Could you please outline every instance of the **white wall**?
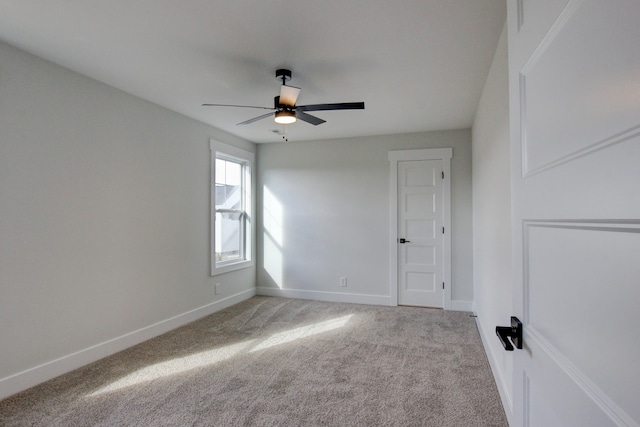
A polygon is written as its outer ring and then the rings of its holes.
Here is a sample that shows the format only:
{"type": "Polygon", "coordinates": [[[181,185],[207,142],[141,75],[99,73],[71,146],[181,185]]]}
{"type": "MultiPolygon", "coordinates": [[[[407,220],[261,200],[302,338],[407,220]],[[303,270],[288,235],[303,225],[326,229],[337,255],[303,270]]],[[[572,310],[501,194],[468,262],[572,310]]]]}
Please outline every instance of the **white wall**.
{"type": "Polygon", "coordinates": [[[209,176],[210,170],[209,137],[253,151],[256,146],[0,43],[0,399],[5,396],[249,296],[255,294],[255,267],[214,278],[209,277],[209,176]],[[222,283],[221,295],[214,295],[214,283],[222,283]]]}
{"type": "Polygon", "coordinates": [[[389,236],[389,150],[453,147],[452,174],[452,300],[470,308],[473,297],[472,272],[471,195],[471,149],[470,130],[435,132],[355,138],[337,140],[264,144],[258,146],[258,206],[264,205],[264,210],[259,213],[257,282],[259,293],[326,300],[380,304],[388,304],[390,299],[388,242],[389,236]],[[345,289],[338,286],[340,276],[347,276],[348,285],[345,289]]]}
{"type": "Polygon", "coordinates": [[[503,29],[477,111],[472,131],[473,211],[474,302],[474,308],[487,353],[503,397],[506,409],[510,409],[511,367],[512,361],[510,353],[504,351],[494,332],[496,325],[509,325],[512,307],[511,232],[511,208],[508,85],[507,37],[505,24],[503,29]]]}

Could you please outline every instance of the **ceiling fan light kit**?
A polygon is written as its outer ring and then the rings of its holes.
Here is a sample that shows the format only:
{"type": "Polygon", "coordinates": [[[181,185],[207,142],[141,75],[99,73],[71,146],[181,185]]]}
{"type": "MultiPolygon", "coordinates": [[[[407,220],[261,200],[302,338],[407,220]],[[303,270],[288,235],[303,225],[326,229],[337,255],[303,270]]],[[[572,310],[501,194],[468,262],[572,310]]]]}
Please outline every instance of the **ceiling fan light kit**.
{"type": "Polygon", "coordinates": [[[297,119],[296,118],[295,112],[288,110],[282,110],[280,111],[276,111],[274,120],[276,123],[283,124],[290,124],[295,123],[297,119]]]}
{"type": "Polygon", "coordinates": [[[272,112],[238,123],[238,125],[244,125],[249,124],[267,117],[274,116],[275,123],[282,124],[290,124],[295,123],[298,119],[316,126],[326,122],[324,120],[306,113],[309,111],[327,111],[332,110],[365,109],[364,102],[341,103],[306,105],[296,106],[297,99],[301,90],[300,88],[286,85],[286,82],[291,79],[292,75],[291,71],[286,69],[277,69],[275,78],[282,81],[280,95],[274,98],[274,108],[266,107],[240,105],[218,104],[201,104],[205,106],[254,108],[272,110],[272,112]]]}

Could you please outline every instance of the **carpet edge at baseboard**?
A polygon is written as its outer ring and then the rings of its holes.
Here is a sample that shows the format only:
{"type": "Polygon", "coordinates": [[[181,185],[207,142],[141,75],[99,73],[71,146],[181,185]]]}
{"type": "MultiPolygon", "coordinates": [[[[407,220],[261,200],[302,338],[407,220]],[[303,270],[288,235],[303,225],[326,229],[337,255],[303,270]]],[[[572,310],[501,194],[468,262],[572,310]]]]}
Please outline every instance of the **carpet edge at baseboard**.
{"type": "Polygon", "coordinates": [[[258,295],[300,299],[341,303],[350,303],[372,305],[376,305],[391,306],[391,300],[389,296],[385,295],[374,295],[338,292],[317,291],[293,289],[282,289],[270,287],[260,286],[256,288],[258,295]]]}
{"type": "MultiPolygon", "coordinates": [[[[377,295],[337,292],[318,291],[294,289],[282,289],[264,286],[257,286],[257,295],[282,297],[321,301],[344,303],[349,303],[373,305],[391,306],[391,297],[387,295],[377,295]]],[[[458,300],[451,300],[451,310],[456,311],[472,311],[472,301],[458,300]]]]}

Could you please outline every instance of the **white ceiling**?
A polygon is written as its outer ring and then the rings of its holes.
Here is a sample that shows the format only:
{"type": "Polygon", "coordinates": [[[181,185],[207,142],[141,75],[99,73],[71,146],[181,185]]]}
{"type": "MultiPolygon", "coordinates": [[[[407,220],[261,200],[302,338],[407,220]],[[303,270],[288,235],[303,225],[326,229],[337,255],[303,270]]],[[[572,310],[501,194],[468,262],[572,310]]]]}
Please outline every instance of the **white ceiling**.
{"type": "Polygon", "coordinates": [[[281,84],[275,79],[275,69],[290,68],[294,77],[288,84],[303,88],[297,104],[331,103],[365,101],[366,110],[313,112],[328,122],[317,126],[299,122],[288,127],[289,140],[308,140],[466,128],[472,125],[475,111],[493,56],[506,14],[505,0],[122,0],[0,0],[0,40],[132,94],[254,142],[275,142],[281,139],[270,130],[284,128],[268,118],[242,127],[235,124],[264,113],[264,110],[214,107],[202,107],[201,103],[225,103],[271,107],[281,84]]]}

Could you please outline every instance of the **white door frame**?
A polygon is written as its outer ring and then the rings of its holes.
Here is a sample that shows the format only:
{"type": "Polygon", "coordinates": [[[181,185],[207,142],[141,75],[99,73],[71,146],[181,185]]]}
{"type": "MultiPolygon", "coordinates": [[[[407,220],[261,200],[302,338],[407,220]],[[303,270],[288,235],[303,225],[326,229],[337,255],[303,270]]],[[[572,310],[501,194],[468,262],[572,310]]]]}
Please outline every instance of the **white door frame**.
{"type": "Polygon", "coordinates": [[[442,160],[444,176],[443,183],[443,225],[445,229],[443,243],[443,276],[445,283],[443,309],[451,309],[451,205],[450,166],[453,150],[452,148],[438,148],[436,149],[422,149],[389,151],[388,156],[390,163],[390,220],[389,243],[390,273],[390,305],[394,306],[398,305],[398,205],[398,162],[403,161],[438,160],[442,160]]]}

